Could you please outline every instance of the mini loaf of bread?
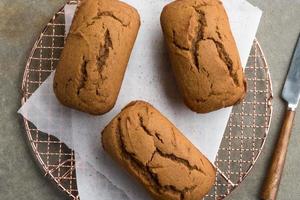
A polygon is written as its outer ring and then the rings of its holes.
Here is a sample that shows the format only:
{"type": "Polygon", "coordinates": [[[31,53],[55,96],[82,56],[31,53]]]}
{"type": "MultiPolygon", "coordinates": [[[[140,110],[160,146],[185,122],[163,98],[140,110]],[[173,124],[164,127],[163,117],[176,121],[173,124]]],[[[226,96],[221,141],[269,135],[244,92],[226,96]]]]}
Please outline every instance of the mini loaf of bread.
{"type": "Polygon", "coordinates": [[[185,104],[192,110],[199,113],[205,113],[236,104],[244,97],[246,90],[246,85],[237,48],[232,34],[226,12],[222,4],[219,0],[177,0],[164,7],[161,16],[161,24],[172,67],[178,87],[184,99],[185,104]]]}
{"type": "Polygon", "coordinates": [[[54,92],[61,103],[78,110],[92,114],[102,114],[110,110],[115,104],[129,59],[138,31],[140,24],[139,14],[134,8],[118,0],[83,0],[76,13],[69,33],[58,65],[56,71],[54,81],[54,92]]]}
{"type": "Polygon", "coordinates": [[[129,104],[114,118],[102,132],[102,143],[105,150],[121,165],[144,185],[154,199],[159,200],[200,200],[205,194],[209,192],[215,181],[215,169],[208,159],[167,119],[157,110],[148,103],[140,101],[136,101],[129,104]]]}

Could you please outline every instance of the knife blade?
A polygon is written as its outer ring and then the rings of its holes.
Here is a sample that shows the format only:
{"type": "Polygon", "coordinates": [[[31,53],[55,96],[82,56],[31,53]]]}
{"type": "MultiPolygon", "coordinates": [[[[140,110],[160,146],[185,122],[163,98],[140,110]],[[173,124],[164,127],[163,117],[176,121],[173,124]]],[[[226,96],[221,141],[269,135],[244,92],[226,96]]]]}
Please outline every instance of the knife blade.
{"type": "Polygon", "coordinates": [[[290,67],[285,83],[282,93],[282,98],[288,103],[288,107],[292,110],[295,110],[298,104],[300,96],[300,35],[299,35],[297,44],[294,53],[291,63],[290,67]]]}
{"type": "Polygon", "coordinates": [[[288,74],[286,79],[282,93],[282,97],[288,104],[283,122],[277,143],[273,152],[273,158],[272,156],[271,164],[264,183],[261,194],[261,200],[276,200],[278,188],[279,188],[281,177],[283,170],[286,156],[293,123],[295,116],[295,110],[298,104],[300,95],[300,35],[299,35],[295,50],[293,56],[288,74]]]}

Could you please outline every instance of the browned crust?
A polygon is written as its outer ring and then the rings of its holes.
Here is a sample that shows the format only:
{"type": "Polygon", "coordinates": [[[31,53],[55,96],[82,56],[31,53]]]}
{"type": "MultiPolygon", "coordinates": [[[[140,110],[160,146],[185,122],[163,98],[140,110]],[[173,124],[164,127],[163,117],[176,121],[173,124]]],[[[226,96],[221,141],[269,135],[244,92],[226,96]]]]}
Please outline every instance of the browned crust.
{"type": "Polygon", "coordinates": [[[194,147],[182,134],[179,130],[158,111],[148,103],[140,101],[136,101],[131,103],[123,109],[121,113],[114,118],[102,132],[102,144],[105,150],[127,170],[145,186],[154,199],[165,200],[199,200],[210,190],[214,183],[215,179],[215,169],[205,156],[194,147]]]}
{"type": "Polygon", "coordinates": [[[140,23],[139,15],[134,8],[120,1],[114,0],[84,0],[76,13],[59,62],[56,71],[54,81],[54,92],[61,103],[78,110],[92,114],[102,114],[110,110],[114,105],[118,95],[134,42],[136,38],[140,23]]]}
{"type": "Polygon", "coordinates": [[[177,0],[164,7],[161,16],[161,23],[171,63],[179,89],[187,106],[195,112],[204,113],[216,110],[225,107],[233,105],[241,100],[244,96],[246,92],[246,87],[245,80],[237,48],[233,37],[231,31],[227,15],[221,2],[217,0],[177,0]]]}

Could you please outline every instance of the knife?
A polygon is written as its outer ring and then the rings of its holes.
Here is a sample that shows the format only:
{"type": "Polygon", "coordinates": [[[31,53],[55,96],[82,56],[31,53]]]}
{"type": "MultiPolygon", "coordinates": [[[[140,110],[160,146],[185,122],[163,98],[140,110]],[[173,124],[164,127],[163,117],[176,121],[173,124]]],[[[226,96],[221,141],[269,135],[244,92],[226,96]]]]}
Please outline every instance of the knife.
{"type": "Polygon", "coordinates": [[[298,40],[293,56],[288,74],[285,83],[282,93],[282,97],[287,103],[287,107],[284,119],[279,136],[277,143],[274,150],[269,170],[265,179],[262,190],[261,195],[261,200],[275,200],[276,198],[284,165],[285,160],[289,141],[291,133],[293,121],[295,116],[295,111],[297,107],[299,101],[300,93],[300,34],[298,40]]]}

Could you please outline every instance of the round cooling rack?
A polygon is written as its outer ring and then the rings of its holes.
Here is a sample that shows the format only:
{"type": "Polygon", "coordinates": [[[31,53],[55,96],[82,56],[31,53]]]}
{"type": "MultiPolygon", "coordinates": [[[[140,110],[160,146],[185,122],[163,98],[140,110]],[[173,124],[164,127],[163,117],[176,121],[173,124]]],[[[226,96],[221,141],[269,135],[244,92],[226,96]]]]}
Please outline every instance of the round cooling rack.
{"type": "MultiPolygon", "coordinates": [[[[261,48],[257,40],[255,40],[252,47],[251,52],[245,71],[248,87],[248,92],[243,102],[234,106],[215,161],[215,165],[217,169],[217,174],[215,184],[211,191],[205,198],[205,200],[218,199],[223,199],[231,193],[247,176],[254,165],[261,152],[268,133],[272,114],[272,92],[271,79],[266,61],[261,48]]],[[[79,199],[76,183],[75,160],[73,151],[64,144],[54,137],[40,131],[31,123],[24,118],[25,132],[34,156],[46,177],[50,178],[56,186],[64,192],[72,199],[79,199]]],[[[22,91],[23,93],[22,104],[24,104],[35,90],[39,87],[55,68],[59,60],[60,54],[63,48],[65,35],[64,13],[63,8],[53,16],[53,17],[43,30],[33,47],[29,58],[26,65],[22,85],[22,91]]],[[[74,4],[78,2],[72,1],[67,4],[74,4]]]]}

